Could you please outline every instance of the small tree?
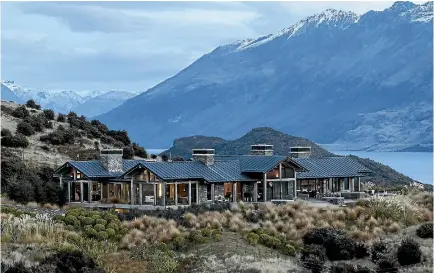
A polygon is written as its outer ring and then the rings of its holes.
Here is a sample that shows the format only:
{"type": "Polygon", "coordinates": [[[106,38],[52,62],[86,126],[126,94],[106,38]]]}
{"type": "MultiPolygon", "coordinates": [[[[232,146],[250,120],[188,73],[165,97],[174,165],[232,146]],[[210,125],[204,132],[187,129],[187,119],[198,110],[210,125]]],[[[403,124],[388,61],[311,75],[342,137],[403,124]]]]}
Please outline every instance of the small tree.
{"type": "Polygon", "coordinates": [[[41,106],[35,103],[36,102],[32,99],[31,99],[26,102],[26,106],[33,109],[39,109],[37,110],[41,109],[41,106]]]}
{"type": "Polygon", "coordinates": [[[151,158],[154,159],[158,158],[157,157],[157,155],[153,154],[151,154],[151,158]]]}
{"type": "Polygon", "coordinates": [[[29,116],[29,111],[25,108],[27,107],[21,106],[18,107],[14,109],[16,110],[13,110],[12,115],[13,116],[17,118],[21,118],[22,119],[28,116],[29,116]]]}
{"type": "Polygon", "coordinates": [[[23,121],[19,123],[18,122],[17,128],[17,132],[22,134],[26,136],[30,136],[34,134],[35,132],[35,131],[31,124],[27,122],[23,121]]]}
{"type": "Polygon", "coordinates": [[[131,147],[124,147],[123,150],[123,159],[133,159],[134,153],[133,148],[131,147]]]}
{"type": "Polygon", "coordinates": [[[163,156],[162,154],[162,160],[166,162],[168,161],[168,157],[165,153],[163,156]]]}
{"type": "Polygon", "coordinates": [[[18,134],[14,136],[6,136],[2,137],[1,141],[1,145],[3,146],[10,147],[19,147],[24,148],[28,147],[29,143],[27,139],[24,135],[20,134],[18,134]]]}
{"type": "Polygon", "coordinates": [[[47,110],[43,110],[43,114],[45,115],[46,119],[50,120],[54,120],[55,115],[54,111],[50,109],[45,109],[47,110]]]}
{"type": "Polygon", "coordinates": [[[137,144],[138,143],[134,143],[133,142],[132,147],[134,151],[134,155],[142,158],[147,158],[148,156],[148,155],[145,149],[137,144]]]}
{"type": "Polygon", "coordinates": [[[60,122],[65,122],[65,115],[63,114],[58,114],[57,121],[60,122]]]}
{"type": "Polygon", "coordinates": [[[7,136],[11,137],[12,135],[11,131],[9,129],[3,128],[1,130],[1,135],[2,137],[7,136]]]}
{"type": "Polygon", "coordinates": [[[398,262],[403,266],[412,265],[421,262],[422,254],[419,243],[418,243],[413,239],[410,238],[406,238],[402,240],[401,244],[398,248],[397,255],[398,262]]]}

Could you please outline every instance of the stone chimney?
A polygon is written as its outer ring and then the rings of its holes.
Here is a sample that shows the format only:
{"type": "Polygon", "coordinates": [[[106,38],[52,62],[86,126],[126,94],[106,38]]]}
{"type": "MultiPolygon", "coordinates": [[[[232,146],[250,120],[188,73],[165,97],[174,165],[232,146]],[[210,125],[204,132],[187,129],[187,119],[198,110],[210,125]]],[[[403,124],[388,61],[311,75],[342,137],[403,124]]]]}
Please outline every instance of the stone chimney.
{"type": "Polygon", "coordinates": [[[100,154],[99,162],[107,171],[112,172],[122,172],[123,170],[123,158],[122,160],[123,153],[123,149],[101,149],[100,154]]]}
{"type": "Polygon", "coordinates": [[[192,156],[194,161],[200,161],[204,163],[206,165],[210,165],[214,164],[214,154],[215,150],[213,149],[193,149],[192,156]]]}
{"type": "Polygon", "coordinates": [[[273,155],[274,151],[273,150],[273,145],[263,144],[254,144],[256,145],[251,145],[251,148],[250,155],[259,155],[268,156],[273,155]]]}
{"type": "Polygon", "coordinates": [[[290,147],[290,157],[293,158],[309,158],[311,154],[311,147],[309,146],[299,146],[295,147],[290,147]]]}

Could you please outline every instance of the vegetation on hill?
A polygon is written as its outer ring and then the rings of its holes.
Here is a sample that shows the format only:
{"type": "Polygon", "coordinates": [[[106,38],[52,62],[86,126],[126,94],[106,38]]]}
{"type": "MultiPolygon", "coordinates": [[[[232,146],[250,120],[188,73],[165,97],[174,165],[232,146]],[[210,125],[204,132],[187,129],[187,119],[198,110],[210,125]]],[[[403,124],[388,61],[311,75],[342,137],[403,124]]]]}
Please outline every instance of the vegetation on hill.
{"type": "MultiPolygon", "coordinates": [[[[255,128],[245,135],[238,139],[230,141],[216,137],[196,136],[180,138],[174,141],[173,147],[162,153],[162,155],[167,155],[171,154],[172,158],[178,157],[182,157],[186,159],[191,158],[192,149],[199,148],[214,148],[217,154],[248,154],[252,144],[272,144],[274,147],[274,154],[283,155],[289,155],[289,148],[295,146],[310,146],[312,149],[311,157],[338,156],[330,152],[309,140],[302,138],[288,135],[268,127],[262,127],[260,128],[255,128]]],[[[393,188],[402,187],[414,181],[409,177],[404,175],[385,165],[366,158],[362,158],[353,155],[349,156],[372,171],[372,173],[362,178],[362,182],[370,181],[383,188],[393,188]]],[[[432,191],[432,185],[425,184],[425,189],[432,191]]]]}

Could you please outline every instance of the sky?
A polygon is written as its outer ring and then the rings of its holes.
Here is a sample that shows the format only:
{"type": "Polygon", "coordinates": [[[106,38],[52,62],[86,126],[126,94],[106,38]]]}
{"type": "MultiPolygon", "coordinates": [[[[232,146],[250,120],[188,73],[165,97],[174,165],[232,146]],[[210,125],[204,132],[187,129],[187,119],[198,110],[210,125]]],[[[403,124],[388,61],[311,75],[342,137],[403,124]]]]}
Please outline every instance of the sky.
{"type": "Polygon", "coordinates": [[[13,80],[17,83],[32,88],[47,90],[73,90],[83,94],[89,91],[124,90],[136,92],[143,92],[177,73],[205,54],[217,47],[238,40],[261,37],[288,27],[306,17],[331,8],[362,14],[370,10],[382,10],[392,5],[392,2],[370,2],[361,2],[1,2],[1,80],[13,80]]]}

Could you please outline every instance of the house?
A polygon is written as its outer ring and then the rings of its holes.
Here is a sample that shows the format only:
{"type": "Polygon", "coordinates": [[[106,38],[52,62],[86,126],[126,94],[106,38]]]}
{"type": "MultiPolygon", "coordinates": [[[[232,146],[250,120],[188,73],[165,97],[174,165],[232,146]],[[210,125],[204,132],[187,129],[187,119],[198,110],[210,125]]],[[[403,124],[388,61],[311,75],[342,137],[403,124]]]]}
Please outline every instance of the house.
{"type": "Polygon", "coordinates": [[[258,144],[251,147],[250,155],[215,155],[213,149],[194,149],[192,155],[192,161],[160,162],[145,160],[128,160],[122,159],[122,149],[101,150],[99,159],[88,161],[68,161],[56,170],[52,176],[59,178],[59,183],[65,190],[68,202],[122,203],[136,206],[151,205],[157,206],[176,205],[187,205],[223,201],[233,201],[262,202],[280,200],[293,200],[297,198],[297,194],[304,192],[323,192],[360,191],[360,177],[369,170],[347,157],[310,158],[305,156],[294,158],[273,154],[273,145],[258,144]]]}

